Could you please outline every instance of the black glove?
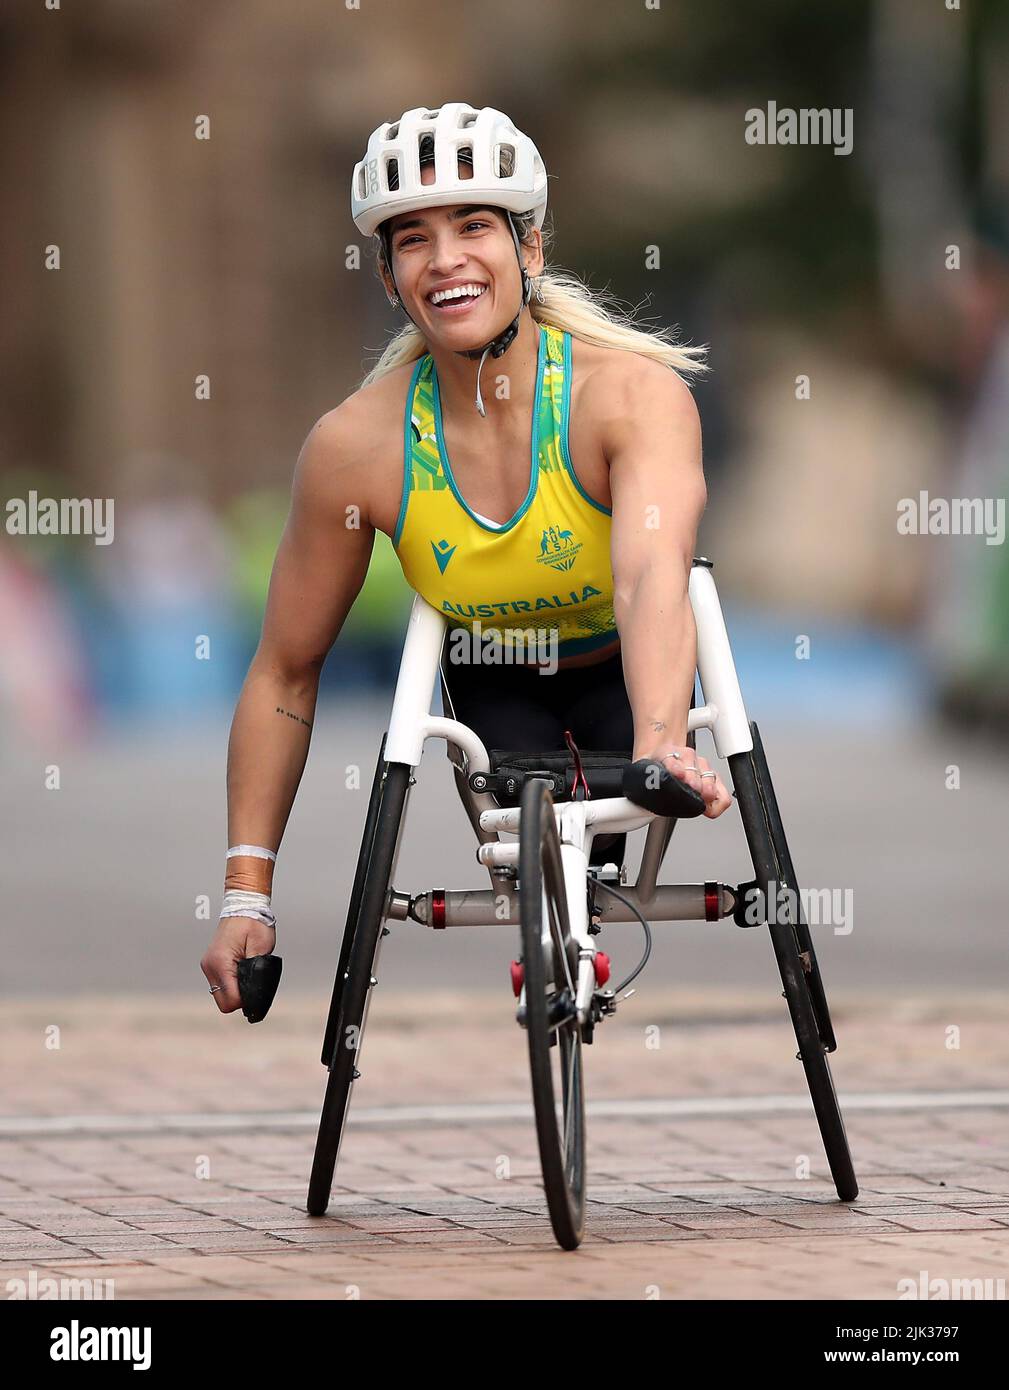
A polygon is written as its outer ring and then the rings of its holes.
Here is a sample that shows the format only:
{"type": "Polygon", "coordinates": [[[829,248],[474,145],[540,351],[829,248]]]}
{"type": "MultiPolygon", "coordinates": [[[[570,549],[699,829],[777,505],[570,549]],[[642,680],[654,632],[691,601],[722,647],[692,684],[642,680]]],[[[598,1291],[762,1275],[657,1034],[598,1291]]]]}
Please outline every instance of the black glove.
{"type": "Polygon", "coordinates": [[[280,980],[282,968],[282,958],[274,954],[244,958],[237,963],[237,977],[243,1012],[249,1023],[256,1023],[264,1019],[274,999],[280,980]]]}
{"type": "Polygon", "coordinates": [[[622,779],[624,796],[641,807],[664,817],[687,818],[699,816],[706,811],[706,803],[702,796],[673,774],[660,762],[645,757],[625,766],[622,779]]]}

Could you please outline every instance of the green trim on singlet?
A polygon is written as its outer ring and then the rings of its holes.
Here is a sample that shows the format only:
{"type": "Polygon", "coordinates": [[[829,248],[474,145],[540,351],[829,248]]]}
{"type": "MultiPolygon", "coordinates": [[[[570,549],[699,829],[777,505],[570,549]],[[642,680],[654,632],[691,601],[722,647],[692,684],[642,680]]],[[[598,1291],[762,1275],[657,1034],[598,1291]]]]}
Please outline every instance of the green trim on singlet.
{"type": "Polygon", "coordinates": [[[590,504],[605,515],[612,516],[612,509],[601,504],[586,491],[575,473],[569,451],[569,437],[572,377],[571,348],[571,336],[565,333],[563,349],[564,379],[562,421],[560,433],[560,446],[562,458],[566,469],[574,485],[582,497],[590,504]]]}
{"type": "Polygon", "coordinates": [[[418,360],[411,375],[407,393],[407,406],[404,422],[404,464],[401,503],[392,542],[394,547],[398,546],[406,515],[409,498],[412,463],[413,443],[410,404],[414,398],[417,381],[426,361],[423,354],[418,360]]]}
{"type": "Polygon", "coordinates": [[[468,515],[482,530],[495,534],[503,534],[512,529],[527,511],[536,493],[539,470],[540,416],[543,380],[543,369],[546,345],[545,333],[541,328],[539,336],[535,396],[532,416],[530,454],[530,480],[526,495],[519,508],[507,522],[489,526],[474,513],[461,494],[452,470],[445,441],[439,381],[436,366],[432,366],[431,374],[438,449],[445,477],[453,494],[468,515]]]}

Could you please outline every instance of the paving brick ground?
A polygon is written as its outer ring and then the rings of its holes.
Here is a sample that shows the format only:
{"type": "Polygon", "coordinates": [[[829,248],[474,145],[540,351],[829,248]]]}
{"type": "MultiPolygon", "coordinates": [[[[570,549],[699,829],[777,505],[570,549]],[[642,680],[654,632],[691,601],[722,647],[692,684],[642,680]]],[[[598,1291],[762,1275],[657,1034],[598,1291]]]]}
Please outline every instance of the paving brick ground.
{"type": "Polygon", "coordinates": [[[629,1000],[586,1053],[589,1102],[689,1101],[686,1114],[591,1113],[589,1123],[589,1237],[575,1255],[557,1250],[545,1215],[528,1096],[524,1043],[504,997],[376,996],[330,1213],[322,1220],[306,1216],[304,1198],[325,1074],[317,1059],[326,1000],[282,993],[268,1023],[253,1030],[239,1018],[221,1019],[204,999],[38,1001],[5,1007],[3,1113],[0,1123],[0,1264],[3,1279],[112,1278],[117,1298],[292,1298],[896,1298],[903,1278],[1009,1280],[1009,1044],[1002,996],[974,994],[900,1002],[837,999],[833,1007],[841,1047],[832,1062],[862,1190],[855,1205],[836,1202],[811,1108],[756,1110],[754,1097],[804,1098],[804,1079],[780,999],[672,992],[629,1000]],[[418,1113],[416,1107],[469,1105],[501,1102],[489,1111],[418,1113]],[[735,1113],[701,1113],[698,1101],[736,1098],[735,1113]]]}

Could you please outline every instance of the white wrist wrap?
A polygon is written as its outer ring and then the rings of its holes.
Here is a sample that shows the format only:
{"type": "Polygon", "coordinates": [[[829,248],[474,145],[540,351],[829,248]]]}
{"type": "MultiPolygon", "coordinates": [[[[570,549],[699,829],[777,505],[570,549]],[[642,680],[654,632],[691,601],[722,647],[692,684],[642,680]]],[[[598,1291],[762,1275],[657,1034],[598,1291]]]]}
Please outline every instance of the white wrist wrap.
{"type": "Polygon", "coordinates": [[[239,844],[228,848],[226,857],[229,861],[235,859],[252,859],[270,862],[260,868],[248,867],[227,872],[225,878],[225,890],[221,914],[222,919],[230,917],[247,917],[275,929],[275,917],[271,907],[273,867],[277,857],[275,851],[257,845],[239,844]]]}
{"type": "Polygon", "coordinates": [[[247,917],[260,922],[264,925],[275,928],[276,922],[271,907],[271,897],[265,894],[229,888],[224,895],[220,918],[237,917],[247,917]]]}

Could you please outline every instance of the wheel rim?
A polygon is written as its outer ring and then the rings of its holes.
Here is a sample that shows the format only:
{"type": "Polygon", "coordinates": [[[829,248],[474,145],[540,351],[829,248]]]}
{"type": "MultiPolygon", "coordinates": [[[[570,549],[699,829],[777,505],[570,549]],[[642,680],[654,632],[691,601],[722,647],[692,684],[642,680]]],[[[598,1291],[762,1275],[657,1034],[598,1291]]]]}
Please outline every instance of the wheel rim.
{"type": "Polygon", "coordinates": [[[525,789],[520,863],[523,957],[525,964],[525,1018],[533,1083],[533,1099],[545,1193],[554,1232],[562,1247],[573,1250],[581,1241],[584,1225],[584,1112],[581,1037],[575,1006],[578,952],[570,936],[560,849],[550,795],[541,783],[534,794],[532,784],[525,789]]]}

